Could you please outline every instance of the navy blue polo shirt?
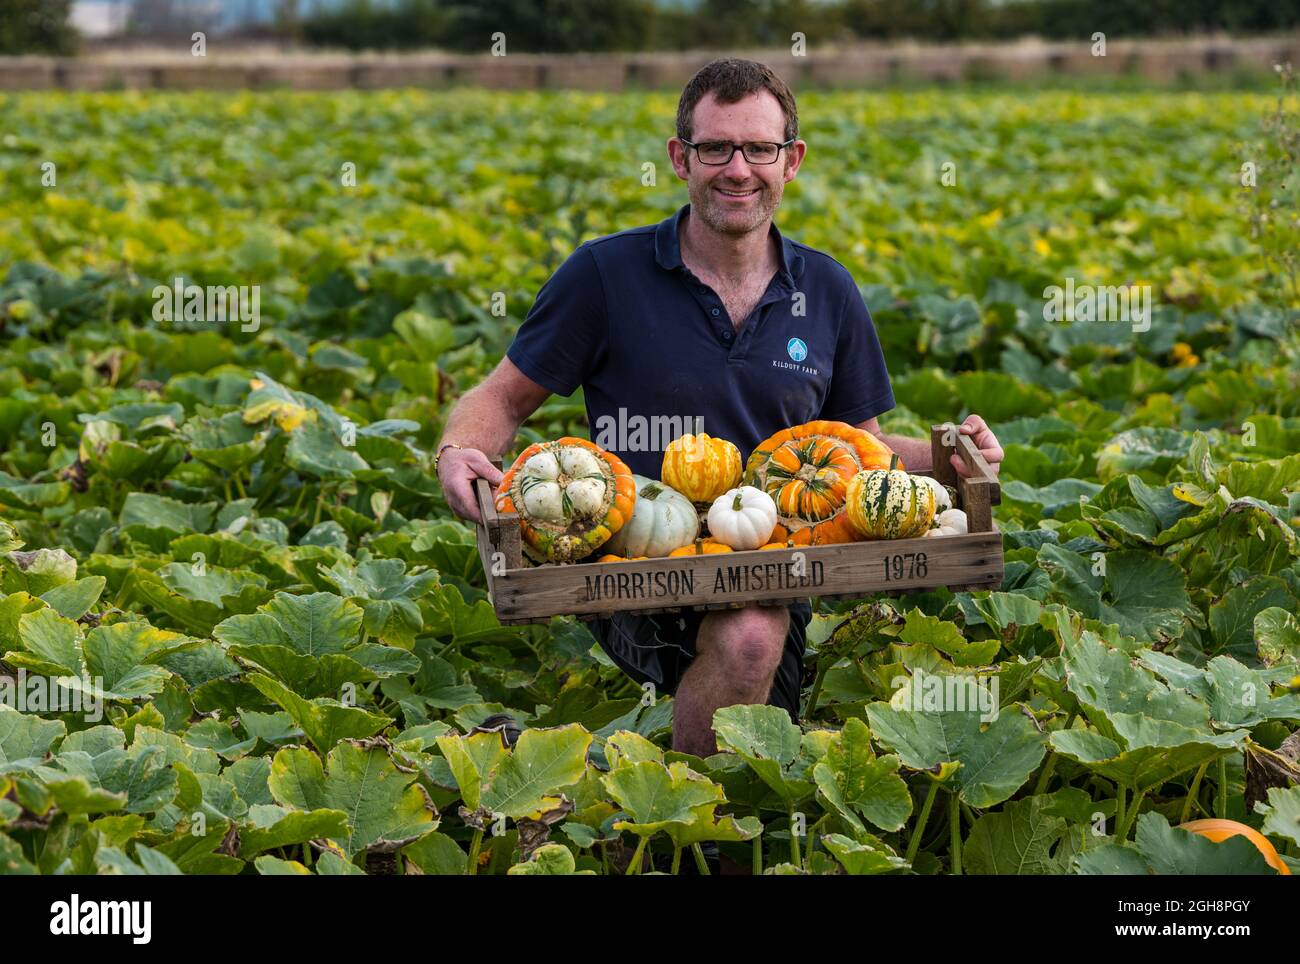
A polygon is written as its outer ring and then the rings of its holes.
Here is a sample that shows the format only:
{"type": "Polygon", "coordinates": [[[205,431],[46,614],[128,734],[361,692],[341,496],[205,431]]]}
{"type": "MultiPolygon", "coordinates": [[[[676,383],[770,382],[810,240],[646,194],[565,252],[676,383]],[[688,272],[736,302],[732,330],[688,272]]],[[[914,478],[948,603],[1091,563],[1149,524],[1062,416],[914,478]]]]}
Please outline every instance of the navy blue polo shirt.
{"type": "Polygon", "coordinates": [[[771,233],[780,246],[780,265],[756,307],[736,331],[720,297],[682,263],[678,231],[689,204],[659,224],[636,228],[584,242],[547,280],[506,354],[527,377],[557,395],[568,396],[583,386],[591,440],[621,457],[633,472],[658,479],[665,445],[680,434],[701,431],[733,441],[745,459],[758,443],[783,428],[822,418],[856,424],[892,409],[895,403],[885,361],[870,314],[849,271],[828,255],[783,237],[773,223],[771,233]]]}

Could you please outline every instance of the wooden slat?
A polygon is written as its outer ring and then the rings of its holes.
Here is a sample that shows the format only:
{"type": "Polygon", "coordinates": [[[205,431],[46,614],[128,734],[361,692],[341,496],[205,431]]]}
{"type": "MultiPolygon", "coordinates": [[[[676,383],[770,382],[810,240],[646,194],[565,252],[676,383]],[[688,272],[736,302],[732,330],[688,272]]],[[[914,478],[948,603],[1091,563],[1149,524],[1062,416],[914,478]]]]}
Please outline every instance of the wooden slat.
{"type": "MultiPolygon", "coordinates": [[[[489,542],[494,546],[494,551],[502,552],[506,569],[519,569],[523,567],[522,548],[518,517],[516,513],[498,513],[490,485],[483,477],[474,480],[474,490],[483,528],[487,530],[489,542]]],[[[490,571],[485,562],[485,571],[490,571]]]]}
{"type": "Polygon", "coordinates": [[[953,448],[944,444],[944,434],[950,431],[957,433],[957,426],[947,425],[933,425],[931,434],[932,462],[931,472],[933,477],[942,484],[955,489],[957,485],[958,475],[954,466],[950,463],[949,458],[953,452],[953,448]]]}
{"type": "Polygon", "coordinates": [[[935,539],[910,539],[622,562],[510,569],[495,579],[493,597],[498,614],[505,620],[556,614],[603,614],[664,606],[730,608],[731,604],[786,603],[818,596],[842,594],[855,597],[877,592],[899,593],[955,585],[976,585],[991,589],[1001,584],[1003,574],[1002,537],[997,530],[935,539]],[[803,577],[794,575],[798,570],[797,554],[802,554],[803,577]]]}
{"type": "Polygon", "coordinates": [[[494,581],[493,568],[493,557],[497,551],[496,547],[492,542],[487,528],[480,524],[475,528],[477,546],[487,585],[489,594],[492,594],[494,581]]]}
{"type": "Polygon", "coordinates": [[[964,478],[959,480],[957,485],[961,507],[966,514],[969,532],[989,532],[993,526],[990,500],[991,494],[988,484],[982,480],[972,481],[964,478]]]}
{"type": "Polygon", "coordinates": [[[480,477],[474,480],[473,486],[482,527],[487,530],[490,541],[496,543],[500,542],[500,532],[501,524],[495,505],[495,501],[492,495],[490,483],[485,479],[480,477]]]}

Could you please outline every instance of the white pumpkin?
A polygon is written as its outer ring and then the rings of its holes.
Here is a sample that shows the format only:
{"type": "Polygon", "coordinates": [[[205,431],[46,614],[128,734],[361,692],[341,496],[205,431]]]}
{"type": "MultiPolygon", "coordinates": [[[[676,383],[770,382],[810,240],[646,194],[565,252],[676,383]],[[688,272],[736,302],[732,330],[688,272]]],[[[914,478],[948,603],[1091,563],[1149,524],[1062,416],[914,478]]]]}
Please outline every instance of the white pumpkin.
{"type": "Polygon", "coordinates": [[[772,497],[762,490],[752,486],[740,486],[726,492],[712,503],[707,516],[709,531],[715,540],[737,551],[754,550],[767,543],[777,523],[777,507],[772,497]]]}
{"type": "Polygon", "coordinates": [[[607,544],[607,552],[625,557],[646,556],[654,558],[665,557],[673,550],[692,543],[698,536],[700,527],[697,509],[685,496],[661,482],[639,475],[633,475],[637,488],[637,497],[631,518],[613,537],[607,544]]]}
{"type": "Polygon", "coordinates": [[[923,537],[931,537],[964,534],[968,533],[968,519],[963,510],[949,509],[938,514],[935,519],[935,527],[926,532],[923,537]]]}
{"type": "Polygon", "coordinates": [[[954,509],[948,489],[934,478],[927,476],[913,476],[920,481],[930,486],[935,491],[936,514],[945,511],[954,509]]]}

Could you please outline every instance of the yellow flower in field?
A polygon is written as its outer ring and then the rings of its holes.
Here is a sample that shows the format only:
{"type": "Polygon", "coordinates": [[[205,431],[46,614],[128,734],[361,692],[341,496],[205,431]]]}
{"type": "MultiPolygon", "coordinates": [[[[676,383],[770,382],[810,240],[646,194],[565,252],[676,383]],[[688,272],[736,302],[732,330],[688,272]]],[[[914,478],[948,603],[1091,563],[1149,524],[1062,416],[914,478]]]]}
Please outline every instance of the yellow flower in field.
{"type": "Polygon", "coordinates": [[[137,262],[145,258],[148,253],[147,247],[137,239],[128,237],[124,239],[122,244],[123,254],[123,259],[128,262],[133,263],[137,262]]]}
{"type": "Polygon", "coordinates": [[[1190,344],[1183,342],[1176,342],[1171,351],[1171,355],[1178,367],[1193,367],[1199,363],[1200,359],[1192,350],[1190,344]]]}
{"type": "Polygon", "coordinates": [[[992,227],[1001,221],[1002,217],[1002,212],[1000,208],[996,208],[978,217],[977,220],[980,225],[984,227],[992,227]]]}
{"type": "Polygon", "coordinates": [[[899,250],[888,241],[883,239],[875,242],[875,249],[877,253],[885,257],[893,257],[899,255],[899,250]]]}
{"type": "Polygon", "coordinates": [[[518,216],[524,212],[524,208],[512,198],[506,198],[502,206],[506,214],[513,216],[518,216]]]}
{"type": "Polygon", "coordinates": [[[1052,249],[1049,243],[1043,238],[1039,237],[1034,239],[1032,245],[1035,252],[1039,255],[1045,257],[1051,254],[1052,249]]]}

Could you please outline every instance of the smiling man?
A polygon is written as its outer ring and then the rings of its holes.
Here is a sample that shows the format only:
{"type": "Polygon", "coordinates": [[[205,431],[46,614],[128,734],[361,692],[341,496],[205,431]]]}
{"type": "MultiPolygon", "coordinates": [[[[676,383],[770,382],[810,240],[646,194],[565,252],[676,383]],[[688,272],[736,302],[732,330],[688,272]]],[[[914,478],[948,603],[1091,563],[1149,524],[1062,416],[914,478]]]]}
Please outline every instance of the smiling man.
{"type": "MultiPolygon", "coordinates": [[[[582,385],[590,424],[657,424],[672,418],[734,442],[746,457],[756,444],[780,429],[820,418],[849,422],[879,436],[915,470],[930,467],[930,440],[882,434],[876,417],[895,407],[888,372],[869,312],[850,273],[830,256],[783,237],[771,220],[787,183],[795,179],[805,156],[794,99],[786,84],[764,64],[729,58],[705,65],[683,90],[668,153],[677,176],[687,182],[690,203],[662,222],[587,241],[546,282],[501,364],[483,383],[464,395],[450,415],[439,447],[438,472],[450,507],[461,517],[478,520],[471,485],[477,476],[497,485],[502,473],[489,462],[509,449],[519,427],[551,393],[569,396],[582,385]]],[[[718,707],[747,703],[773,703],[798,720],[805,636],[812,609],[803,604],[663,615],[620,614],[593,622],[593,633],[613,661],[634,679],[675,695],[673,748],[705,757],[717,750],[711,720],[718,707]]],[[[658,478],[663,448],[634,443],[642,433],[609,445],[637,474],[658,478]]],[[[982,418],[972,414],[961,426],[995,469],[1004,454],[982,418]]]]}

